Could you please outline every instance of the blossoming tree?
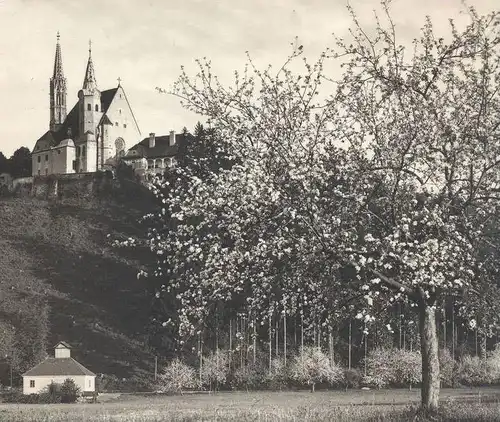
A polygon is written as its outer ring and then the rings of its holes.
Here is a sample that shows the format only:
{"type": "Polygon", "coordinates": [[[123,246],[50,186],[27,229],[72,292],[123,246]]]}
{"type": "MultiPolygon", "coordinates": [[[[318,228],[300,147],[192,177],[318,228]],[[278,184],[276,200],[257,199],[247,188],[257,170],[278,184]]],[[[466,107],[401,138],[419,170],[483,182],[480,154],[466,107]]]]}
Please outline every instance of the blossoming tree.
{"type": "MultiPolygon", "coordinates": [[[[167,280],[158,293],[174,292],[179,304],[177,326],[181,335],[196,334],[218,303],[229,303],[252,314],[256,324],[266,325],[271,314],[301,315],[305,323],[328,327],[345,305],[362,298],[357,316],[368,325],[375,317],[372,309],[391,306],[399,301],[412,305],[420,318],[422,369],[422,406],[429,410],[438,409],[439,371],[436,307],[444,297],[453,296],[464,301],[463,311],[472,315],[489,300],[494,307],[497,290],[488,259],[497,246],[492,221],[498,210],[500,174],[499,34],[497,13],[481,17],[469,9],[470,24],[461,31],[450,21],[450,39],[437,38],[428,19],[410,53],[398,43],[387,3],[382,3],[386,24],[377,18],[377,27],[373,38],[364,31],[353,12],[352,41],[340,39],[313,64],[304,59],[302,72],[296,70],[304,53],[297,44],[282,68],[259,70],[250,59],[243,73],[236,73],[233,85],[223,85],[212,72],[210,62],[199,61],[199,72],[194,78],[183,72],[173,90],[188,108],[206,117],[231,165],[198,173],[185,168],[175,170],[169,179],[157,180],[153,188],[163,206],[149,235],[150,248],[159,256],[157,274],[167,280]],[[339,79],[326,74],[326,64],[342,62],[343,72],[339,79]],[[487,289],[489,297],[480,294],[487,289]]],[[[489,324],[496,324],[491,312],[489,324]]]]}

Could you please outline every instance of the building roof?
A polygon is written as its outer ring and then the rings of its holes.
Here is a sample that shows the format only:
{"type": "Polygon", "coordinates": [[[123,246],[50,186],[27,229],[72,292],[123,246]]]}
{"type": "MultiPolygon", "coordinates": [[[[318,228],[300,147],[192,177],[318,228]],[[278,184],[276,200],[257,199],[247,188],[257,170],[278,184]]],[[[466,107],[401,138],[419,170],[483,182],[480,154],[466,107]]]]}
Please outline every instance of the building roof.
{"type": "Polygon", "coordinates": [[[59,342],[53,347],[56,348],[61,345],[65,347],[66,348],[70,349],[73,347],[68,343],[64,341],[61,341],[59,342]]]}
{"type": "Polygon", "coordinates": [[[59,358],[49,357],[34,367],[23,374],[22,376],[28,376],[32,377],[37,376],[74,376],[83,375],[94,376],[96,375],[72,358],[59,358]]]}
{"type": "MultiPolygon", "coordinates": [[[[155,136],[155,145],[153,148],[149,148],[149,137],[145,138],[140,142],[129,149],[129,151],[135,151],[138,153],[134,155],[127,155],[121,158],[124,159],[135,159],[138,157],[151,158],[168,157],[172,157],[177,154],[179,149],[178,146],[185,136],[183,133],[175,134],[175,145],[170,146],[170,135],[159,136],[155,136]]],[[[186,137],[191,138],[192,134],[187,134],[186,137]]]]}
{"type": "MultiPolygon", "coordinates": [[[[74,139],[79,136],[79,122],[78,101],[68,114],[64,122],[58,131],[53,131],[50,130],[44,133],[36,142],[35,147],[36,151],[42,151],[58,145],[62,141],[69,138],[74,139]]],[[[112,89],[106,90],[101,92],[101,108],[104,117],[111,103],[117,91],[117,87],[112,89]]]]}

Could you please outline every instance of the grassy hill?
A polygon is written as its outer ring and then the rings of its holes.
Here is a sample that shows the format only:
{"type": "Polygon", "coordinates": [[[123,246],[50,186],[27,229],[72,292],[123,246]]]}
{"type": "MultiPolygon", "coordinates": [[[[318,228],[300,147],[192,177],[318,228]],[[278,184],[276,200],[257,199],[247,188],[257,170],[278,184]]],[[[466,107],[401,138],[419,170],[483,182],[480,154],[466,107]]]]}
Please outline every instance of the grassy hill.
{"type": "Polygon", "coordinates": [[[137,221],[152,205],[149,195],[138,189],[126,189],[115,184],[112,188],[98,193],[89,198],[43,200],[31,197],[11,198],[0,198],[0,293],[4,297],[6,292],[17,301],[38,297],[45,298],[50,307],[50,326],[49,347],[61,340],[66,340],[76,348],[72,355],[96,373],[112,373],[121,378],[153,370],[154,358],[146,349],[145,343],[151,298],[143,281],[136,278],[138,267],[152,257],[146,250],[132,249],[112,248],[109,239],[126,237],[144,232],[137,221]]]}

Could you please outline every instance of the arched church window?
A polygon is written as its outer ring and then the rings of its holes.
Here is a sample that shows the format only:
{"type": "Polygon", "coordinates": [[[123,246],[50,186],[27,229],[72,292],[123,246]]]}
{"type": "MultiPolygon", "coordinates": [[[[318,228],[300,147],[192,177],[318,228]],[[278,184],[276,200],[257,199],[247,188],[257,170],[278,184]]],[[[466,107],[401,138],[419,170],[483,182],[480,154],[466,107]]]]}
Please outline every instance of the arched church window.
{"type": "Polygon", "coordinates": [[[120,137],[115,140],[116,156],[117,157],[122,157],[124,154],[125,156],[125,140],[124,142],[123,138],[120,137]]]}
{"type": "Polygon", "coordinates": [[[95,111],[98,112],[99,111],[99,107],[96,103],[95,107],[95,111]]]}
{"type": "Polygon", "coordinates": [[[88,104],[87,106],[87,110],[90,111],[91,111],[91,104],[88,104]]]}

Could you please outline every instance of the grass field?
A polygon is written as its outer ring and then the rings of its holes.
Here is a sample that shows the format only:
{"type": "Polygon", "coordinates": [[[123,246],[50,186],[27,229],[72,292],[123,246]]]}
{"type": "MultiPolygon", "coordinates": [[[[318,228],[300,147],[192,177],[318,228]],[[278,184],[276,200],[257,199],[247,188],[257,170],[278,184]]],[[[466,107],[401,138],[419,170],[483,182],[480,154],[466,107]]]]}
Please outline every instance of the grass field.
{"type": "MultiPolygon", "coordinates": [[[[407,421],[422,420],[415,417],[415,410],[420,398],[419,390],[382,390],[378,391],[356,391],[342,392],[336,391],[311,393],[307,392],[228,392],[213,394],[188,394],[179,396],[101,395],[101,402],[96,404],[50,405],[28,405],[0,404],[0,421],[49,421],[53,422],[70,421],[135,421],[139,422],[162,421],[186,422],[197,421],[244,421],[298,421],[312,422],[335,421],[407,421]]],[[[443,414],[433,421],[500,421],[500,388],[482,388],[480,389],[446,389],[442,391],[443,414]]]]}

